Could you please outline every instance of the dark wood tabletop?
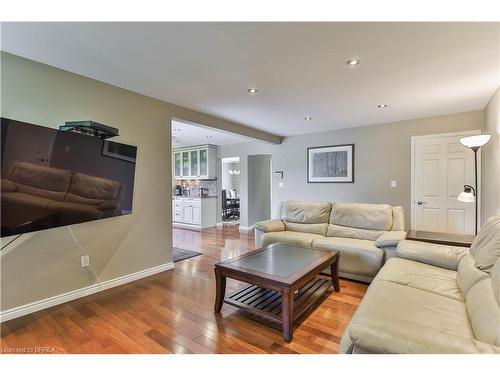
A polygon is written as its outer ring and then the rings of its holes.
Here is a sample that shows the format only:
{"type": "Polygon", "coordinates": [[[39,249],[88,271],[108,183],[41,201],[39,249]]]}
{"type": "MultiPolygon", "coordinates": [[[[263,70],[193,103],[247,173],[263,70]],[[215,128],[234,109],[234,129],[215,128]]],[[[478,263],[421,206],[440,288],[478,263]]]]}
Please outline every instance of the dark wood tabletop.
{"type": "Polygon", "coordinates": [[[224,302],[262,317],[268,321],[282,325],[284,341],[291,342],[293,335],[293,325],[315,308],[327,294],[331,292],[331,285],[336,292],[340,291],[340,287],[338,275],[339,259],[339,251],[323,249],[316,249],[279,243],[275,243],[234,258],[215,264],[216,288],[216,299],[214,307],[215,312],[220,312],[224,302]],[[225,298],[226,278],[233,278],[251,285],[225,298]],[[329,267],[331,275],[324,276],[320,274],[329,267]]]}
{"type": "Polygon", "coordinates": [[[453,246],[466,247],[470,247],[475,235],[469,235],[455,234],[435,232],[410,230],[407,235],[405,239],[426,242],[445,245],[453,246]]]}

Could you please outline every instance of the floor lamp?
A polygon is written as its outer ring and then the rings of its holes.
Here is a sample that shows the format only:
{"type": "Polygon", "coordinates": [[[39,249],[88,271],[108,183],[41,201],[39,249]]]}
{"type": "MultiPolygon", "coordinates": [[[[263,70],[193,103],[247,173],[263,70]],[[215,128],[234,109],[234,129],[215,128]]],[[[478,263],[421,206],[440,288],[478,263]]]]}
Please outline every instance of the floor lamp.
{"type": "Polygon", "coordinates": [[[482,134],[480,135],[476,135],[459,138],[459,142],[464,146],[470,148],[474,153],[474,169],[475,187],[468,185],[464,185],[464,191],[458,195],[457,200],[464,202],[475,202],[475,233],[477,236],[478,228],[478,197],[479,193],[478,189],[477,162],[477,153],[480,148],[485,145],[490,141],[492,136],[488,134],[482,134]]]}

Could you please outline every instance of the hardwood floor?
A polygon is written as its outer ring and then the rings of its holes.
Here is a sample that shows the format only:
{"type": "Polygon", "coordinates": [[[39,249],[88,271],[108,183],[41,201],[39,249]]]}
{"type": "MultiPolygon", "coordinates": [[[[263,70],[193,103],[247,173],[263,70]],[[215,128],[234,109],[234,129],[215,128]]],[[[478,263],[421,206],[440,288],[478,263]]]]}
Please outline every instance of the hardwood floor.
{"type": "MultiPolygon", "coordinates": [[[[288,344],[282,339],[281,331],[254,320],[229,305],[224,305],[220,315],[213,313],[215,293],[214,263],[254,249],[253,235],[239,233],[236,226],[223,229],[209,229],[199,232],[175,228],[173,235],[173,246],[199,251],[204,255],[175,263],[177,268],[90,296],[7,322],[2,324],[0,345],[3,353],[15,348],[26,348],[45,347],[48,352],[65,353],[333,353],[338,352],[340,337],[368,287],[364,284],[341,279],[341,292],[331,294],[294,332],[294,341],[288,344]]],[[[228,279],[227,294],[243,285],[228,279]]]]}

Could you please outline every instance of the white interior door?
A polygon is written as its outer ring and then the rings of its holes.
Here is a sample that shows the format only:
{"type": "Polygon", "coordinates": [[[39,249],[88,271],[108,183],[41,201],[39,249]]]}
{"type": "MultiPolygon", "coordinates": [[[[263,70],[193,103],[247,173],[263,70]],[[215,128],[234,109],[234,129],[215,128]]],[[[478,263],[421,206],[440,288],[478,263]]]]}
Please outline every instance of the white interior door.
{"type": "Polygon", "coordinates": [[[413,175],[412,229],[426,231],[463,234],[474,234],[475,204],[457,201],[457,197],[463,190],[463,185],[468,184],[474,186],[474,155],[473,151],[461,145],[458,140],[462,136],[471,134],[455,134],[451,135],[441,135],[432,137],[428,136],[414,138],[413,175]]]}

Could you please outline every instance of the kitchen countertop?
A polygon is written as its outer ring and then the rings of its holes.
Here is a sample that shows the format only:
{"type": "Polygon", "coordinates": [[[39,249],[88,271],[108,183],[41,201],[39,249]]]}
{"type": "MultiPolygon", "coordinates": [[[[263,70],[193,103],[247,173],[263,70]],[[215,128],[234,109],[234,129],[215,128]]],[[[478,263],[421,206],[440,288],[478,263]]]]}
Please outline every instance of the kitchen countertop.
{"type": "Polygon", "coordinates": [[[190,196],[173,196],[172,199],[202,199],[217,198],[217,196],[206,196],[202,197],[190,196]]]}

